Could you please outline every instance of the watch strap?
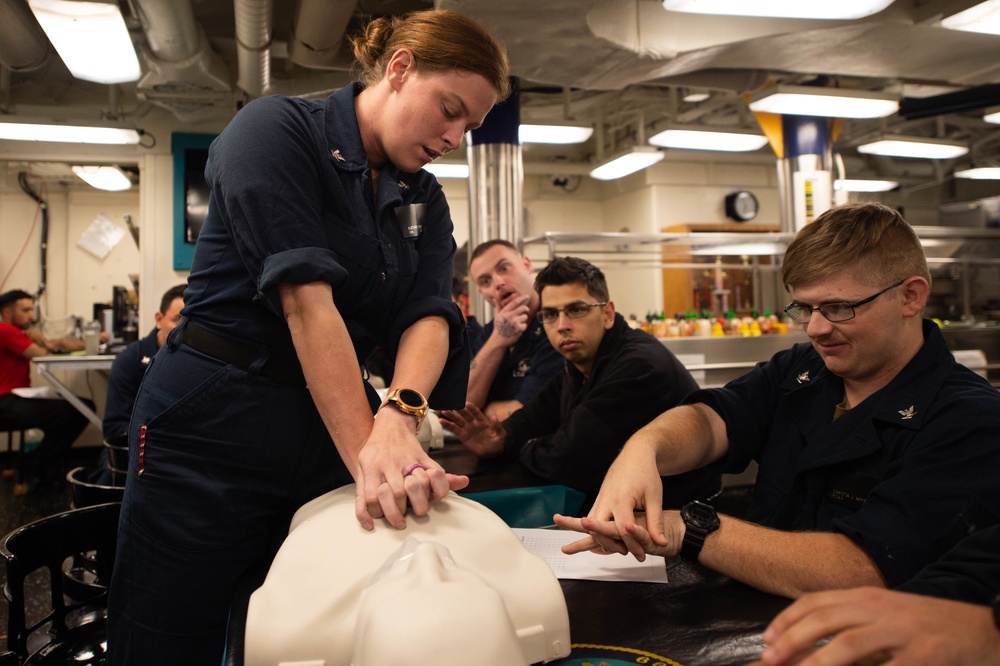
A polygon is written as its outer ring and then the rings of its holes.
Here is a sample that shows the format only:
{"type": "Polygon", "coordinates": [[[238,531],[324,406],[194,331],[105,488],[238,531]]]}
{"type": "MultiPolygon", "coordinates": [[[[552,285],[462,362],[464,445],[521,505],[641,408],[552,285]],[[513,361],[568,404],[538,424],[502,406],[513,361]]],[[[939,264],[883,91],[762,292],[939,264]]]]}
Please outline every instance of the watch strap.
{"type": "Polygon", "coordinates": [[[704,530],[687,524],[679,555],[683,559],[692,562],[697,563],[707,535],[704,530]]]}

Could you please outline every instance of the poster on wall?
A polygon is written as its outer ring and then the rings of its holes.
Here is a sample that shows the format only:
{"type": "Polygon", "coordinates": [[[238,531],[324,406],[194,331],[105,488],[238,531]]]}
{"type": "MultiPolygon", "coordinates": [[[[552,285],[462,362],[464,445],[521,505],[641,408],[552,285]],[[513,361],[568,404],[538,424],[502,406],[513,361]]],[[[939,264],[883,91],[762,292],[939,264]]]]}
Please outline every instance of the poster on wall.
{"type": "Polygon", "coordinates": [[[77,245],[101,260],[105,259],[114,247],[118,244],[125,234],[125,229],[115,224],[103,214],[98,214],[77,241],[77,245]]]}

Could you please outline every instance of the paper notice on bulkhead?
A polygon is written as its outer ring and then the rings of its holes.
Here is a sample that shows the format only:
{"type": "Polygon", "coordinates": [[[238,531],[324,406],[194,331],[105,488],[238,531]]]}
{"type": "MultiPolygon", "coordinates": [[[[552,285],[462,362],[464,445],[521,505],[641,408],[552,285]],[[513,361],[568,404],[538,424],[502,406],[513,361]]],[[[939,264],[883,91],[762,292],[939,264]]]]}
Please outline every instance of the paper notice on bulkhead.
{"type": "Polygon", "coordinates": [[[123,237],[126,231],[124,227],[117,225],[102,214],[98,214],[92,222],[77,241],[78,246],[89,252],[98,258],[103,260],[123,237]]]}

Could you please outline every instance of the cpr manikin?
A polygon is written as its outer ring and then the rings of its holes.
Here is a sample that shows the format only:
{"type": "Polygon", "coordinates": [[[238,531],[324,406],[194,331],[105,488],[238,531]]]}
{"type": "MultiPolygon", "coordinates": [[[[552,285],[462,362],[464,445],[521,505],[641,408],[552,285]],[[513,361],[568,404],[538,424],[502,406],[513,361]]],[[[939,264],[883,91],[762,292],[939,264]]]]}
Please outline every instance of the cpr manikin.
{"type": "Polygon", "coordinates": [[[407,516],[407,529],[400,531],[381,521],[371,533],[360,527],[354,516],[354,485],[328,493],[303,506],[294,516],[289,533],[272,564],[264,584],[250,597],[245,640],[245,666],[348,666],[375,666],[400,663],[424,663],[442,666],[533,664],[567,656],[570,651],[568,615],[560,585],[546,563],[526,550],[516,535],[491,511],[454,493],[434,504],[426,517],[407,516]]]}

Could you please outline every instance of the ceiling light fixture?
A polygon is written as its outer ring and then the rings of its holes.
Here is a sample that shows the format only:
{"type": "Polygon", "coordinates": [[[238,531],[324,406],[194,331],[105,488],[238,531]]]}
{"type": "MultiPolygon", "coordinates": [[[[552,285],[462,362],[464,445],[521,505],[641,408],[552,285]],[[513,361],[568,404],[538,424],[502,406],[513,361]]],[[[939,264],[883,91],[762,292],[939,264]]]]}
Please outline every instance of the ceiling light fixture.
{"type": "Polygon", "coordinates": [[[109,191],[123,191],[132,188],[132,182],[122,170],[115,166],[71,166],[72,170],[75,174],[94,188],[109,191]]]}
{"type": "Polygon", "coordinates": [[[942,19],[941,24],[944,28],[991,34],[1000,34],[1000,0],[987,0],[965,10],[942,19]]]}
{"type": "Polygon", "coordinates": [[[978,167],[955,171],[954,176],[958,178],[982,180],[1000,180],[1000,167],[978,167]]]}
{"type": "Polygon", "coordinates": [[[582,143],[588,140],[593,134],[593,127],[557,125],[543,125],[521,124],[519,128],[519,139],[521,143],[552,144],[571,144],[582,143]]]}
{"type": "Polygon", "coordinates": [[[834,190],[852,192],[880,192],[891,191],[899,186],[899,182],[888,180],[860,179],[836,179],[834,182],[834,190]]]}
{"type": "Polygon", "coordinates": [[[735,152],[748,152],[757,150],[769,143],[764,135],[722,130],[708,130],[677,128],[669,128],[650,137],[647,141],[652,145],[670,148],[735,152]]]}
{"type": "Polygon", "coordinates": [[[434,175],[438,178],[469,178],[469,167],[467,164],[455,163],[429,163],[423,167],[424,170],[434,175]]]}
{"type": "Polygon", "coordinates": [[[986,122],[1000,124],[1000,110],[985,114],[982,119],[986,122]]]}
{"type": "Polygon", "coordinates": [[[746,0],[663,0],[662,4],[665,9],[678,12],[782,18],[825,19],[857,19],[880,12],[890,5],[894,0],[851,0],[802,2],[802,0],[754,0],[750,2],[746,0]]]}
{"type": "Polygon", "coordinates": [[[74,77],[83,80],[106,84],[120,83],[138,80],[141,72],[135,50],[117,2],[104,0],[28,0],[30,8],[55,49],[74,77]]]}
{"type": "Polygon", "coordinates": [[[0,123],[0,139],[31,141],[91,144],[104,144],[125,145],[138,144],[140,140],[140,132],[134,129],[108,126],[75,125],[59,124],[42,124],[15,120],[8,116],[0,123]]]}
{"type": "Polygon", "coordinates": [[[795,86],[778,84],[753,95],[748,107],[753,111],[789,115],[816,116],[832,118],[881,118],[895,113],[899,108],[899,101],[893,96],[879,92],[808,86],[795,86]]]}
{"type": "Polygon", "coordinates": [[[858,152],[867,154],[924,159],[952,159],[966,154],[970,149],[966,146],[945,140],[900,136],[885,136],[873,142],[857,146],[858,152]]]}
{"type": "Polygon", "coordinates": [[[710,93],[689,93],[683,97],[683,101],[689,103],[699,103],[705,101],[710,98],[710,93]]]}
{"type": "Polygon", "coordinates": [[[664,153],[656,148],[648,146],[636,146],[623,153],[619,153],[603,162],[598,166],[590,171],[589,175],[593,178],[600,180],[611,180],[621,178],[646,168],[664,159],[664,153]]]}

